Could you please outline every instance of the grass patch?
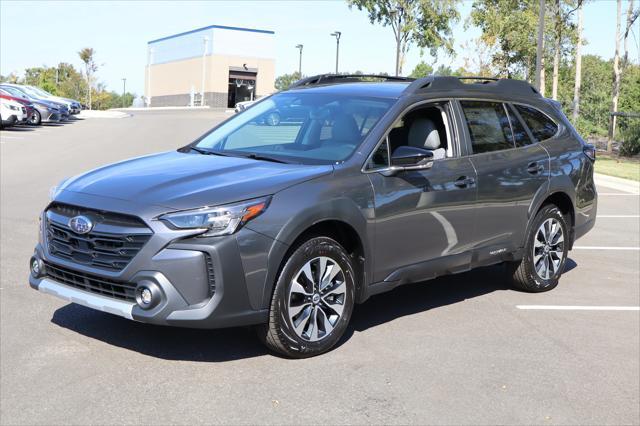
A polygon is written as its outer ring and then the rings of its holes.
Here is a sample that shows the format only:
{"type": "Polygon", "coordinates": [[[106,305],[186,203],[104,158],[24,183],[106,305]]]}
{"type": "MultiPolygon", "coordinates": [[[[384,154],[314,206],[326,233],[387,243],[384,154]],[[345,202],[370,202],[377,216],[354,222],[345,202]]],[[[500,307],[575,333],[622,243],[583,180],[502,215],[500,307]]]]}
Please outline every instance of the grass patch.
{"type": "Polygon", "coordinates": [[[628,179],[640,181],[640,161],[631,159],[608,157],[599,154],[595,163],[595,169],[596,173],[628,179]]]}

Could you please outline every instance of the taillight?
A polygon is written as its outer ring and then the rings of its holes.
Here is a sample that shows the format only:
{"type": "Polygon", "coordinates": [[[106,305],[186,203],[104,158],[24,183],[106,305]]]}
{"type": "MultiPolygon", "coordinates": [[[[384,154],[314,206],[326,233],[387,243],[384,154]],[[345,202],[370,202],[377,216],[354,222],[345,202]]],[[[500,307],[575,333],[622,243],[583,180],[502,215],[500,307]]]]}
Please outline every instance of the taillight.
{"type": "Polygon", "coordinates": [[[583,151],[586,156],[593,161],[597,160],[596,159],[596,149],[594,145],[592,145],[588,144],[583,147],[583,151]]]}

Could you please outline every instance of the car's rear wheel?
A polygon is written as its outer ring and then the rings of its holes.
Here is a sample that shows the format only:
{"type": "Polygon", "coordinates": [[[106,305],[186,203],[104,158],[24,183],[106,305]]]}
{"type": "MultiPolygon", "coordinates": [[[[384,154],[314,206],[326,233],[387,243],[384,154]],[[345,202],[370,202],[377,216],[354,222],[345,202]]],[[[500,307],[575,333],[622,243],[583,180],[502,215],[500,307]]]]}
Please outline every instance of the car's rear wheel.
{"type": "Polygon", "coordinates": [[[343,335],[347,327],[353,310],[355,289],[354,271],[351,259],[342,246],[332,239],[324,237],[317,237],[309,240],[301,245],[290,255],[280,273],[272,298],[268,324],[258,327],[259,338],[271,349],[288,357],[303,358],[321,354],[331,349],[343,335]]]}
{"type": "Polygon", "coordinates": [[[38,110],[34,110],[32,114],[29,118],[29,124],[34,125],[40,125],[41,123],[41,115],[38,110]]]}
{"type": "Polygon", "coordinates": [[[520,262],[511,265],[511,271],[514,285],[519,289],[530,292],[543,292],[555,288],[564,269],[568,253],[568,228],[565,216],[555,205],[550,204],[542,207],[535,217],[528,235],[523,257],[520,262]]]}

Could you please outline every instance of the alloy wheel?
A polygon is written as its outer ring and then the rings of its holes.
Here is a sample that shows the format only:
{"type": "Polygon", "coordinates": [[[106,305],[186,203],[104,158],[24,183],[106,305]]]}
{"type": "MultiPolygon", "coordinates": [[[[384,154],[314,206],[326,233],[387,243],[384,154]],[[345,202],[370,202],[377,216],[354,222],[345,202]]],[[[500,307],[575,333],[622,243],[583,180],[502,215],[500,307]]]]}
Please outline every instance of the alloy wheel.
{"type": "Polygon", "coordinates": [[[534,239],[533,250],[533,262],[536,273],[541,279],[548,280],[555,276],[558,273],[564,257],[564,238],[562,225],[556,218],[547,218],[540,226],[536,232],[534,239]]]}
{"type": "Polygon", "coordinates": [[[344,310],[346,294],[345,274],[341,267],[332,258],[322,256],[308,260],[295,275],[291,283],[288,298],[288,315],[294,330],[298,337],[309,342],[316,342],[329,336],[342,316],[344,310]]]}

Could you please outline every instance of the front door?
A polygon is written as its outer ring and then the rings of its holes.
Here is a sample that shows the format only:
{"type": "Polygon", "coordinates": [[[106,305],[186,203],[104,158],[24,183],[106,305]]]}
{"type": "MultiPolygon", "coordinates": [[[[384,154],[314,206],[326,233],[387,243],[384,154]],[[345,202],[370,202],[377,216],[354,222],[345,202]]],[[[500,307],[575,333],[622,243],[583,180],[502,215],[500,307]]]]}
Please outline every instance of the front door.
{"type": "Polygon", "coordinates": [[[401,144],[417,146],[424,142],[425,136],[415,134],[411,126],[420,126],[417,122],[433,124],[439,134],[440,147],[433,146],[433,137],[429,142],[429,148],[437,154],[430,169],[409,171],[403,171],[391,176],[372,171],[368,173],[375,195],[375,242],[374,281],[417,281],[430,278],[448,268],[466,267],[470,259],[469,249],[474,233],[474,206],[476,199],[475,171],[468,157],[461,157],[456,135],[458,134],[449,103],[442,103],[437,105],[425,106],[410,112],[399,120],[397,125],[371,159],[381,167],[387,166],[389,154],[401,144]]]}

